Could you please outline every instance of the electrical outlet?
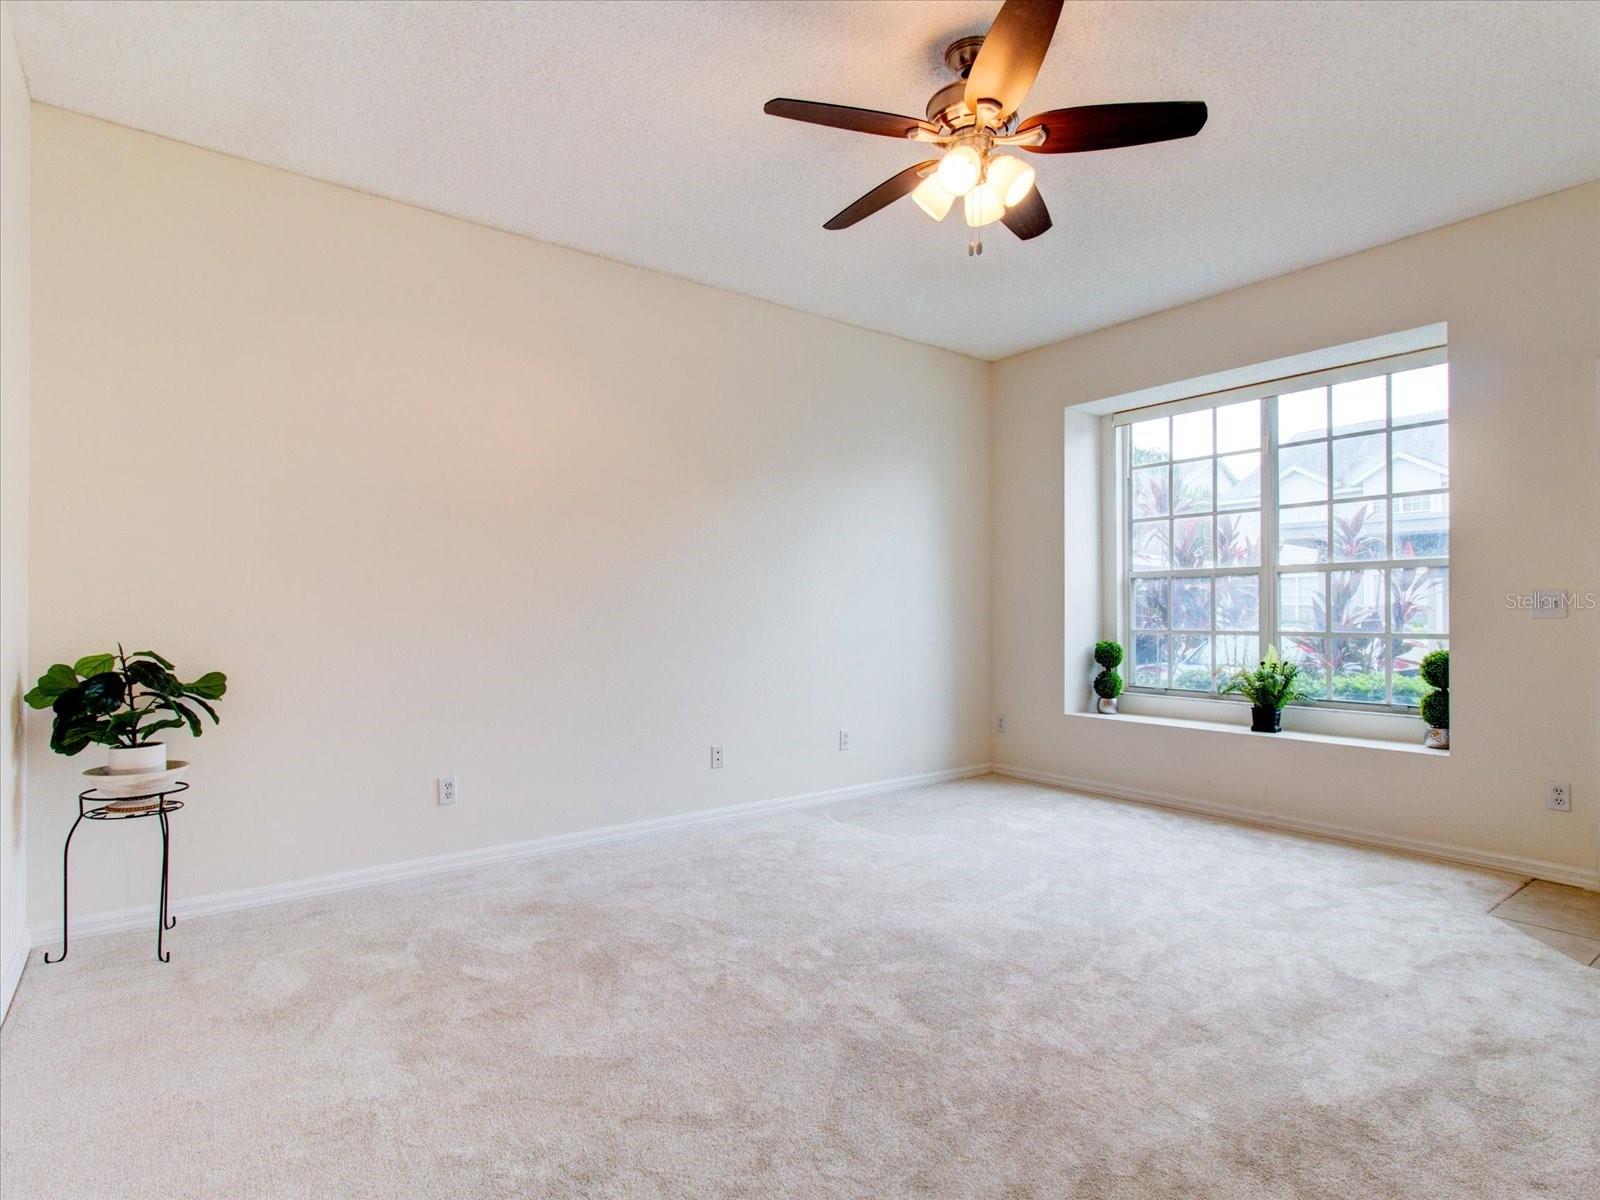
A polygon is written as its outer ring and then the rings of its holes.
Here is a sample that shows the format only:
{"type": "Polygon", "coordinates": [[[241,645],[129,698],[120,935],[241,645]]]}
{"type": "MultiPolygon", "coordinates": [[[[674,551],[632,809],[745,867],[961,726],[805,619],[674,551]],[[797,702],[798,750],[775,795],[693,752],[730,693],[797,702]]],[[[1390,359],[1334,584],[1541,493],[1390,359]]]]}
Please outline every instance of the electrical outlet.
{"type": "Polygon", "coordinates": [[[1006,732],[1006,717],[1002,714],[996,716],[995,721],[995,732],[1002,734],[1006,732]]]}
{"type": "Polygon", "coordinates": [[[847,752],[850,748],[850,731],[846,730],[839,730],[839,750],[847,752]]]}
{"type": "Polygon", "coordinates": [[[456,777],[444,777],[437,780],[437,804],[441,806],[455,804],[457,800],[458,790],[456,777]]]}
{"type": "Polygon", "coordinates": [[[1547,795],[1546,804],[1548,809],[1561,812],[1571,812],[1571,789],[1569,783],[1561,782],[1549,782],[1547,786],[1547,795]]]}
{"type": "Polygon", "coordinates": [[[712,746],[710,749],[710,765],[711,769],[723,769],[724,763],[723,748],[720,746],[712,746]]]}

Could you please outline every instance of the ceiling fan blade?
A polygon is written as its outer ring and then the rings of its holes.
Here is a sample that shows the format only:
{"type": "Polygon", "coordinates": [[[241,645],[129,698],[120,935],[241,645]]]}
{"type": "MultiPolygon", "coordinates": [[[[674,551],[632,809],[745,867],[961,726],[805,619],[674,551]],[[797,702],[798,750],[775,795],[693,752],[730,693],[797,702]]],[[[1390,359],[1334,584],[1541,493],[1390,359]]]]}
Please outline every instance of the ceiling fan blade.
{"type": "Polygon", "coordinates": [[[1138,145],[1194,136],[1205,125],[1208,113],[1205,102],[1185,101],[1093,105],[1054,110],[1027,118],[1017,129],[1018,135],[1042,127],[1047,133],[1043,144],[1021,147],[1036,153],[1074,153],[1138,145]]]}
{"type": "Polygon", "coordinates": [[[905,139],[913,129],[919,129],[936,134],[937,128],[924,120],[877,111],[839,105],[782,98],[768,100],[763,109],[766,114],[846,130],[905,139]]]}
{"type": "Polygon", "coordinates": [[[1029,240],[1042,234],[1052,227],[1052,219],[1036,184],[1024,199],[1004,213],[1000,220],[1021,240],[1029,240]]]}
{"type": "Polygon", "coordinates": [[[964,96],[968,108],[976,113],[980,101],[986,100],[1000,105],[999,119],[1003,119],[1019,107],[1030,89],[1046,55],[1062,8],[1062,0],[1006,0],[987,34],[968,74],[964,96]]]}
{"type": "Polygon", "coordinates": [[[826,230],[838,230],[846,228],[871,215],[914,190],[927,172],[937,165],[937,160],[929,160],[910,167],[880,184],[851,204],[824,224],[826,230]]]}

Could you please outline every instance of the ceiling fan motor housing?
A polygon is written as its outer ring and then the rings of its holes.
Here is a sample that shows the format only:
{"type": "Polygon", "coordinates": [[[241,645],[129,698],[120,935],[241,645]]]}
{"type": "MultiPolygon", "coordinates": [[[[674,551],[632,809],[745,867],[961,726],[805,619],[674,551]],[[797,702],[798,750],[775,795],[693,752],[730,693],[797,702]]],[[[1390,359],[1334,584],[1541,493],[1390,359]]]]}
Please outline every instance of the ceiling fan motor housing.
{"type": "Polygon", "coordinates": [[[969,36],[957,40],[946,47],[943,56],[947,66],[960,77],[933,94],[925,108],[928,121],[954,130],[973,123],[974,118],[965,101],[965,81],[984,41],[983,36],[969,36]]]}

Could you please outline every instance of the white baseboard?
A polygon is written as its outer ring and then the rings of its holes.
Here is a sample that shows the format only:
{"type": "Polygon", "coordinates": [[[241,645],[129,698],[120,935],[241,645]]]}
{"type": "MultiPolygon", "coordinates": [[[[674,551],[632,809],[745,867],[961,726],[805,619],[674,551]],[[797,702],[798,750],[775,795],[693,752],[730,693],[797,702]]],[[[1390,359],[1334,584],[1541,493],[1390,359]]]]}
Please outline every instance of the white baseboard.
{"type": "Polygon", "coordinates": [[[1600,891],[1600,871],[1536,859],[1469,848],[1446,843],[1395,835],[1284,816],[1268,812],[1192,799],[1172,794],[1140,790],[1006,764],[994,764],[992,773],[1067,790],[1184,811],[1265,827],[1366,846],[1402,851],[1443,860],[1600,891]]]}
{"type": "Polygon", "coordinates": [[[8,960],[4,963],[3,972],[0,976],[0,1022],[7,1013],[28,960],[32,944],[27,928],[19,931],[18,943],[8,960]]]}
{"type": "MultiPolygon", "coordinates": [[[[416,859],[173,901],[173,912],[187,919],[283,902],[573,849],[635,840],[789,810],[989,774],[991,765],[985,763],[827,790],[751,802],[416,859]]],[[[72,935],[76,938],[148,926],[155,920],[154,904],[72,917],[72,935]]],[[[33,945],[53,944],[61,939],[60,921],[30,926],[33,945]]]]}

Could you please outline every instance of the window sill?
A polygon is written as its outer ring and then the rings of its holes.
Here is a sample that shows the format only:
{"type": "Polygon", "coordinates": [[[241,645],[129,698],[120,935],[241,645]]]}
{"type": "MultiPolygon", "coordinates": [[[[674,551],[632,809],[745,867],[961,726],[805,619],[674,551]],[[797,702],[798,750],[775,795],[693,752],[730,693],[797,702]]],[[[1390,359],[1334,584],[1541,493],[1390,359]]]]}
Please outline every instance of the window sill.
{"type": "MultiPolygon", "coordinates": [[[[1295,718],[1320,717],[1326,715],[1286,709],[1286,727],[1277,734],[1257,734],[1249,728],[1249,710],[1243,706],[1213,701],[1191,701],[1187,703],[1211,706],[1225,710],[1214,715],[1198,716],[1123,711],[1115,714],[1088,712],[1068,713],[1069,716],[1118,724],[1173,728],[1293,742],[1305,742],[1398,752],[1441,758],[1448,758],[1450,751],[1425,748],[1421,743],[1423,725],[1415,717],[1393,714],[1361,714],[1363,721],[1372,723],[1374,736],[1291,727],[1295,718]],[[1227,710],[1240,710],[1238,720],[1217,719],[1228,714],[1227,710]]],[[[1125,695],[1122,702],[1125,709],[1129,698],[1125,695]]]]}

